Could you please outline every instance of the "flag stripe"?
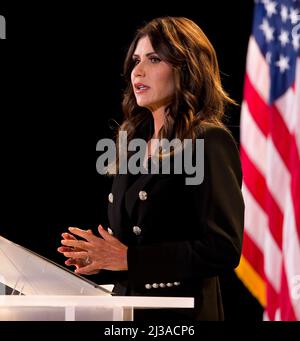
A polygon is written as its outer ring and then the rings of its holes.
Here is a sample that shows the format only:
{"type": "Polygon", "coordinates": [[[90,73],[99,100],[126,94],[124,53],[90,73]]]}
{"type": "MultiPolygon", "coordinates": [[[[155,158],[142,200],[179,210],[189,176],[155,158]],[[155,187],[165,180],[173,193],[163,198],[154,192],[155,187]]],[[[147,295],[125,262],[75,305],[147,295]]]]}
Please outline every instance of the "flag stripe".
{"type": "Polygon", "coordinates": [[[251,160],[262,174],[266,174],[266,165],[264,160],[266,160],[267,156],[266,139],[253,118],[250,112],[246,101],[243,101],[242,108],[243,114],[241,118],[241,126],[248,129],[242,129],[240,136],[240,141],[243,147],[247,154],[251,156],[251,160]]]}
{"type": "MultiPolygon", "coordinates": [[[[287,196],[288,196],[287,204],[285,212],[286,212],[283,229],[283,252],[285,256],[284,259],[284,264],[286,275],[286,277],[288,288],[291,294],[294,288],[294,284],[293,280],[299,273],[300,246],[300,242],[297,236],[294,211],[292,202],[291,197],[290,191],[287,196]]],[[[297,299],[291,299],[294,308],[294,312],[298,320],[300,320],[300,297],[297,299]]]]}
{"type": "Polygon", "coordinates": [[[250,83],[254,84],[255,82],[256,89],[263,101],[267,102],[269,97],[270,81],[269,72],[269,68],[263,56],[255,39],[251,36],[249,40],[248,54],[247,59],[246,71],[246,75],[249,79],[250,83]]]}
{"type": "MultiPolygon", "coordinates": [[[[256,200],[248,190],[246,184],[243,184],[243,195],[244,199],[248,206],[245,209],[245,234],[248,234],[250,238],[254,241],[258,249],[262,254],[264,250],[265,240],[265,233],[269,233],[268,226],[268,217],[258,204],[256,200]]],[[[243,244],[246,243],[245,239],[243,244]]]]}
{"type": "Polygon", "coordinates": [[[264,266],[264,256],[263,251],[260,250],[257,246],[255,242],[251,238],[248,233],[244,233],[243,253],[244,253],[248,254],[247,260],[254,269],[254,266],[257,273],[263,281],[265,279],[264,266]]]}
{"type": "Polygon", "coordinates": [[[245,77],[244,90],[244,100],[247,102],[249,110],[251,113],[256,123],[264,135],[267,136],[269,131],[269,124],[268,120],[266,120],[264,116],[266,112],[267,114],[269,111],[269,107],[264,101],[260,95],[257,92],[253,86],[249,78],[248,74],[247,73],[245,77]],[[264,115],[262,115],[263,112],[264,114],[264,115]]]}
{"type": "Polygon", "coordinates": [[[292,320],[296,320],[297,319],[295,314],[293,304],[292,306],[292,301],[290,297],[290,292],[286,275],[286,272],[284,268],[282,272],[281,291],[281,295],[279,296],[280,318],[279,320],[286,321],[292,320]]]}
{"type": "Polygon", "coordinates": [[[272,211],[272,215],[269,218],[269,227],[272,234],[277,244],[279,249],[281,249],[282,241],[282,231],[278,227],[282,227],[283,217],[281,211],[277,204],[270,193],[267,187],[264,176],[261,174],[252,162],[244,150],[243,146],[241,146],[240,151],[243,168],[244,180],[249,190],[255,198],[258,203],[262,208],[265,212],[272,211]]]}

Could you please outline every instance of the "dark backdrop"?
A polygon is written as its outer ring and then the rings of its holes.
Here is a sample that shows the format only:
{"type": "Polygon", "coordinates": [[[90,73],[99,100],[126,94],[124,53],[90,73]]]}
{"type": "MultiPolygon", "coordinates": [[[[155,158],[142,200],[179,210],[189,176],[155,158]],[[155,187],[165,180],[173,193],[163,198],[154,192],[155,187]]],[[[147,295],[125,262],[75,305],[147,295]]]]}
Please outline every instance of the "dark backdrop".
{"type": "MultiPolygon", "coordinates": [[[[197,22],[211,40],[217,51],[224,87],[237,102],[241,104],[247,45],[251,27],[253,5],[251,0],[243,1],[233,0],[224,2],[208,1],[185,1],[178,5],[166,2],[131,2],[121,5],[115,2],[105,9],[98,6],[85,5],[61,5],[37,4],[8,8],[3,1],[0,7],[0,14],[5,15],[7,22],[7,39],[0,44],[1,98],[0,116],[1,176],[1,197],[0,234],[62,264],[64,259],[56,252],[61,233],[71,226],[96,229],[99,223],[106,224],[107,197],[111,184],[111,180],[97,174],[95,170],[95,163],[98,156],[95,152],[96,142],[101,138],[114,136],[110,127],[112,118],[121,123],[122,62],[129,44],[137,27],[154,17],[166,15],[187,17],[197,22]]],[[[261,308],[236,277],[233,272],[222,278],[222,286],[226,319],[261,319],[261,308]]],[[[239,123],[240,107],[228,109],[228,126],[239,142],[239,123]]]]}

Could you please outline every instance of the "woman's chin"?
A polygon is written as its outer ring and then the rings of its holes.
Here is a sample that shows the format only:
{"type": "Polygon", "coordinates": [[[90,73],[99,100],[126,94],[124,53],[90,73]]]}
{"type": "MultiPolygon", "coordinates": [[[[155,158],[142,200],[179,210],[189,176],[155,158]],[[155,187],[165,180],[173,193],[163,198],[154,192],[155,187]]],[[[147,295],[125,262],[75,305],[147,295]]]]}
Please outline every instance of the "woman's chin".
{"type": "Polygon", "coordinates": [[[150,104],[148,102],[144,101],[137,101],[137,105],[141,107],[148,108],[150,107],[150,104]]]}

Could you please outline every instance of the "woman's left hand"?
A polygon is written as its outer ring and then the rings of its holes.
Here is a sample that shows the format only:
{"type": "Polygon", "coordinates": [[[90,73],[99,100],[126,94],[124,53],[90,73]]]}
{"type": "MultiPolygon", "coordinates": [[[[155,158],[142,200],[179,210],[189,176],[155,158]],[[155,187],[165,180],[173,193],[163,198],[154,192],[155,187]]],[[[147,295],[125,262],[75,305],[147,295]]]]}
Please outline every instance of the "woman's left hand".
{"type": "Polygon", "coordinates": [[[81,259],[86,262],[87,265],[76,269],[75,272],[79,274],[88,274],[96,270],[106,269],[107,270],[128,270],[127,259],[127,246],[123,244],[116,238],[111,235],[99,224],[98,230],[101,236],[100,238],[90,232],[74,227],[69,227],[70,232],[75,235],[81,237],[86,240],[68,240],[64,239],[60,243],[65,246],[81,249],[81,251],[72,251],[64,252],[64,256],[75,259],[81,259]]]}

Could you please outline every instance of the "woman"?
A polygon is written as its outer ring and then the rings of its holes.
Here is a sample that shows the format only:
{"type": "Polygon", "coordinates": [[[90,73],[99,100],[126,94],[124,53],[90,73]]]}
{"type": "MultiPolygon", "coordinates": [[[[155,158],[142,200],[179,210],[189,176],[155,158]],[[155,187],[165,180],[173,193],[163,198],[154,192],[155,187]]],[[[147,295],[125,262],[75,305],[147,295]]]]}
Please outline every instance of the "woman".
{"type": "MultiPolygon", "coordinates": [[[[154,156],[158,157],[159,164],[167,158],[173,164],[177,151],[166,152],[153,143],[157,139],[190,139],[193,143],[193,156],[197,153],[195,143],[197,139],[204,139],[204,177],[202,183],[195,185],[186,185],[185,173],[155,174],[118,174],[122,151],[118,151],[116,162],[108,168],[117,170],[109,198],[108,212],[110,225],[106,229],[99,225],[100,238],[91,232],[70,227],[70,233],[64,233],[60,250],[68,259],[65,264],[77,266],[75,272],[81,274],[91,274],[108,269],[115,279],[115,292],[121,295],[179,296],[195,296],[195,308],[191,310],[153,312],[157,319],[189,318],[195,320],[223,320],[223,313],[218,276],[236,267],[239,262],[242,244],[244,205],[240,188],[242,179],[238,150],[231,135],[221,122],[225,104],[233,102],[222,89],[216,55],[213,47],[201,29],[191,20],[184,18],[165,17],[155,19],[139,29],[128,51],[124,66],[124,74],[128,84],[124,94],[123,107],[125,118],[118,131],[127,133],[128,143],[135,138],[146,139],[147,145],[143,165],[145,170],[154,156]],[[86,239],[77,241],[75,235],[86,239]]],[[[151,318],[151,312],[139,312],[143,319],[151,318]]]]}

